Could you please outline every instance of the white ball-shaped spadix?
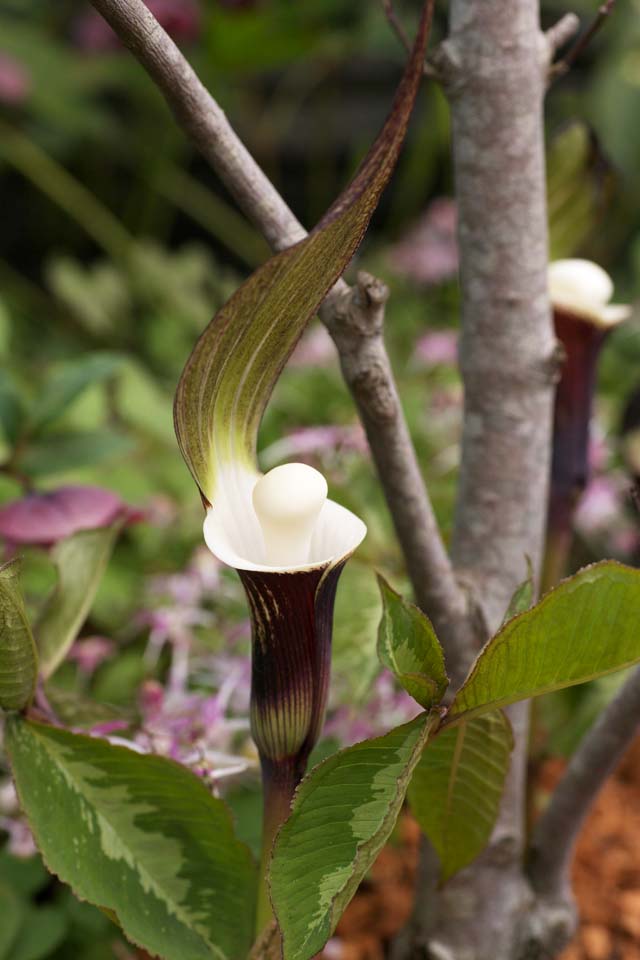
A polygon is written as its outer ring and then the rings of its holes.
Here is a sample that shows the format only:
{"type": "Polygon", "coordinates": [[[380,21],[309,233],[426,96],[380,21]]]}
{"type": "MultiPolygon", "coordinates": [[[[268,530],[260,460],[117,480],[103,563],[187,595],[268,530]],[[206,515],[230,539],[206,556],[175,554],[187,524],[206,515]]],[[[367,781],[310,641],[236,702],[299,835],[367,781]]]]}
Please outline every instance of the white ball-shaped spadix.
{"type": "Polygon", "coordinates": [[[275,566],[291,566],[308,563],[310,557],[311,541],[318,518],[327,497],[327,483],[323,475],[310,466],[300,463],[291,463],[274,468],[256,482],[252,495],[253,506],[264,537],[266,563],[275,566]]]}
{"type": "Polygon", "coordinates": [[[632,309],[627,305],[610,303],[614,290],[613,283],[610,277],[598,264],[582,259],[566,259],[551,262],[548,273],[550,298],[554,308],[601,327],[611,327],[629,317],[632,309]]]}

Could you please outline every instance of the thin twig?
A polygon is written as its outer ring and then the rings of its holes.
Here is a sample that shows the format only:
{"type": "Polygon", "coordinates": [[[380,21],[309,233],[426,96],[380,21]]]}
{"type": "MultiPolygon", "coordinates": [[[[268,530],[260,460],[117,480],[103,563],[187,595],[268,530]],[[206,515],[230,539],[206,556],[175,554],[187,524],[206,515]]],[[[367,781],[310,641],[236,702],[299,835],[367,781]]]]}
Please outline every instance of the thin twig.
{"type": "Polygon", "coordinates": [[[546,898],[565,898],[569,887],[569,873],[575,841],[599,791],[628,748],[640,725],[640,668],[635,668],[616,695],[601,714],[590,731],[585,736],[573,755],[564,775],[554,792],[546,809],[538,820],[532,836],[529,875],[535,890],[546,898]]]}
{"type": "Polygon", "coordinates": [[[553,65],[550,72],[552,82],[567,73],[599,32],[613,12],[617,0],[607,0],[599,8],[594,19],[588,28],[580,35],[564,57],[553,65]]]}
{"type": "Polygon", "coordinates": [[[393,4],[393,0],[383,0],[383,5],[386,17],[392,29],[405,49],[408,54],[411,50],[411,43],[399,19],[396,14],[393,4]]]}
{"type": "Polygon", "coordinates": [[[575,13],[569,12],[563,16],[545,32],[545,37],[549,54],[549,59],[552,60],[557,52],[563,48],[575,35],[578,32],[580,25],[579,19],[575,13]]]}
{"type": "MultiPolygon", "coordinates": [[[[141,0],[92,0],[93,4],[159,87],[185,133],[222,179],[234,199],[276,250],[284,249],[303,238],[306,232],[230,125],[222,109],[201,82],[188,62],[141,0]]],[[[436,523],[401,406],[386,349],[380,335],[376,346],[379,363],[375,369],[363,372],[370,378],[367,396],[363,398],[363,382],[348,381],[358,407],[366,406],[365,425],[416,594],[436,624],[451,628],[461,620],[466,610],[466,596],[459,587],[436,523]],[[395,398],[394,416],[390,419],[388,397],[395,398]]],[[[341,278],[326,301],[321,316],[336,340],[343,369],[361,369],[364,338],[352,335],[358,320],[349,327],[359,300],[341,278]],[[344,316],[345,303],[353,304],[352,314],[344,316]],[[341,323],[335,321],[340,311],[341,323]]]]}
{"type": "MultiPolygon", "coordinates": [[[[395,11],[393,0],[382,0],[384,12],[389,24],[407,53],[410,54],[412,47],[411,42],[402,24],[395,11]]],[[[438,80],[440,79],[439,73],[431,59],[427,59],[424,65],[423,72],[426,77],[438,80]]]]}

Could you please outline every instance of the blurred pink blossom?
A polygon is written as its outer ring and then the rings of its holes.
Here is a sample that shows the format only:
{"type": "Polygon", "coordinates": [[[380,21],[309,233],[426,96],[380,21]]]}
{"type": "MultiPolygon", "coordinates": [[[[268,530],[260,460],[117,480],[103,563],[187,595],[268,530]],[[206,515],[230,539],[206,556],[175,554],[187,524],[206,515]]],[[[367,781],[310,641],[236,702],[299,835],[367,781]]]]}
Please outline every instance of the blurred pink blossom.
{"type": "Polygon", "coordinates": [[[0,830],[4,830],[8,835],[8,839],[6,847],[7,851],[13,856],[26,859],[36,855],[37,849],[32,834],[26,820],[20,817],[14,818],[4,817],[0,817],[0,830]]]}
{"type": "Polygon", "coordinates": [[[28,97],[31,87],[31,76],[26,67],[19,61],[4,52],[0,52],[0,103],[13,106],[22,104],[28,97]]]}
{"type": "Polygon", "coordinates": [[[335,361],[337,354],[335,345],[325,327],[317,323],[306,331],[295,348],[288,362],[292,367],[325,366],[335,361]]]}
{"type": "Polygon", "coordinates": [[[457,356],[458,336],[456,331],[445,329],[430,331],[420,337],[415,344],[415,357],[429,368],[441,365],[455,366],[457,362],[457,356]]]}
{"type": "MultiPolygon", "coordinates": [[[[146,5],[169,35],[176,41],[191,42],[198,38],[200,30],[200,11],[196,0],[145,0],[146,5]]],[[[72,38],[79,48],[88,53],[97,53],[111,51],[120,47],[120,43],[116,35],[104,19],[95,10],[88,10],[77,17],[72,29],[72,38]]]]}
{"type": "Polygon", "coordinates": [[[101,636],[91,636],[75,642],[69,651],[68,659],[76,663],[80,671],[87,676],[91,676],[99,666],[116,652],[116,646],[112,640],[101,636]]]}
{"type": "Polygon", "coordinates": [[[25,544],[49,546],[80,531],[109,525],[121,516],[137,519],[117,494],[103,488],[87,486],[66,486],[51,492],[29,494],[0,508],[0,536],[11,544],[25,544]]]}
{"type": "Polygon", "coordinates": [[[297,428],[269,447],[262,451],[261,458],[265,467],[269,468],[279,462],[294,458],[301,459],[316,457],[326,458],[328,454],[338,455],[348,453],[368,454],[368,447],[364,430],[359,423],[345,425],[320,425],[297,428]]]}
{"type": "Polygon", "coordinates": [[[583,533],[590,534],[604,532],[611,528],[618,519],[621,511],[621,485],[615,475],[593,477],[587,486],[579,502],[575,515],[575,525],[583,533]]]}
{"type": "Polygon", "coordinates": [[[375,680],[370,698],[364,703],[354,706],[340,705],[329,716],[324,729],[324,736],[335,737],[343,744],[348,745],[387,732],[390,728],[408,721],[417,716],[421,709],[414,699],[403,690],[399,689],[392,675],[386,669],[375,680]]]}
{"type": "Polygon", "coordinates": [[[20,816],[19,806],[15,787],[10,779],[0,781],[0,831],[4,831],[8,837],[6,848],[12,855],[22,858],[27,858],[35,854],[36,848],[31,832],[24,818],[20,816]]]}
{"type": "Polygon", "coordinates": [[[197,773],[215,781],[244,772],[253,764],[253,759],[244,746],[248,741],[249,723],[248,716],[234,717],[229,711],[231,689],[210,695],[194,692],[168,692],[153,680],[143,684],[139,701],[142,714],[142,726],[134,741],[138,747],[167,756],[195,769],[197,773]],[[243,751],[239,755],[238,746],[243,751]]]}
{"type": "Polygon", "coordinates": [[[396,272],[418,283],[429,285],[439,284],[455,276],[458,268],[458,249],[456,236],[457,214],[454,201],[443,197],[433,201],[421,217],[389,251],[389,262],[396,272]]]}

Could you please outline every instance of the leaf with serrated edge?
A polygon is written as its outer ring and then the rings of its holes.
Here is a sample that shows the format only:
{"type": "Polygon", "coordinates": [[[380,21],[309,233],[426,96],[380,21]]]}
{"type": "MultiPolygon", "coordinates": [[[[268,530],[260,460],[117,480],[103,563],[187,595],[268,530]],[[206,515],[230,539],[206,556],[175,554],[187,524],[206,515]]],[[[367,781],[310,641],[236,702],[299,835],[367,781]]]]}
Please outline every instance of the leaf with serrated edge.
{"type": "Polygon", "coordinates": [[[443,652],[431,623],[421,610],[401,597],[382,577],[377,576],[383,603],[383,609],[378,634],[378,655],[382,664],[392,672],[403,687],[423,708],[428,709],[440,702],[448,686],[443,652]]]}
{"type": "Polygon", "coordinates": [[[422,830],[434,846],[440,861],[442,883],[469,864],[485,847],[490,837],[499,809],[513,742],[511,728],[505,716],[499,710],[443,730],[428,744],[414,772],[407,795],[411,809],[422,830]]]}
{"type": "Polygon", "coordinates": [[[52,675],[64,659],[88,615],[118,535],[122,526],[121,522],[109,527],[82,531],[56,544],[51,556],[57,568],[58,582],[36,623],[35,632],[41,657],[41,671],[45,679],[52,675]]]}
{"type": "Polygon", "coordinates": [[[230,814],[223,802],[213,797],[202,782],[188,770],[165,758],[140,754],[108,742],[15,717],[7,726],[7,744],[19,798],[48,868],[73,888],[78,896],[115,913],[128,939],[167,960],[244,960],[251,946],[256,883],[255,867],[247,848],[235,838],[230,814]]]}
{"type": "Polygon", "coordinates": [[[245,282],[215,316],[199,340],[185,368],[178,387],[174,410],[176,431],[182,454],[205,500],[211,504],[224,488],[246,482],[240,474],[257,477],[255,462],[258,427],[267,402],[280,373],[309,320],[353,257],[397,160],[422,74],[426,39],[435,0],[427,0],[414,47],[383,130],[357,172],[355,178],[306,239],[272,257],[245,282]]]}
{"type": "Polygon", "coordinates": [[[613,561],[604,561],[585,568],[550,591],[536,606],[506,623],[485,646],[475,662],[467,679],[454,698],[445,722],[449,723],[493,710],[511,703],[584,682],[624,668],[640,661],[640,572],[613,561]]]}
{"type": "Polygon", "coordinates": [[[378,738],[360,743],[339,752],[316,767],[302,782],[295,795],[291,814],[276,838],[270,872],[270,891],[275,913],[282,932],[284,960],[307,960],[323,948],[362,879],[391,833],[401,808],[411,776],[429,736],[438,722],[437,715],[422,715],[378,738]]]}
{"type": "Polygon", "coordinates": [[[533,600],[534,583],[533,576],[533,570],[530,558],[527,556],[527,578],[518,585],[515,590],[510,601],[503,623],[524,612],[531,607],[533,600]]]}
{"type": "Polygon", "coordinates": [[[36,647],[26,613],[18,579],[20,567],[20,560],[12,560],[0,567],[0,708],[7,710],[23,710],[33,698],[37,678],[38,660],[36,647]]]}

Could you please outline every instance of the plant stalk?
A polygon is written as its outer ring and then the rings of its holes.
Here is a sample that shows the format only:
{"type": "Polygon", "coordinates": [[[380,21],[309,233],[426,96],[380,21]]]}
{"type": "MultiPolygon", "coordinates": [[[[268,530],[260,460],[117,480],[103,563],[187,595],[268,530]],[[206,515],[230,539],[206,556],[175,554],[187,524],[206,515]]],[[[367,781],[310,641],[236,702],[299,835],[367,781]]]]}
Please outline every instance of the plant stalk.
{"type": "Polygon", "coordinates": [[[306,754],[304,757],[286,758],[276,761],[263,756],[261,760],[263,791],[263,824],[259,879],[259,886],[255,930],[257,939],[274,919],[267,878],[268,867],[275,838],[281,826],[288,816],[295,790],[305,771],[307,759],[306,754]]]}

